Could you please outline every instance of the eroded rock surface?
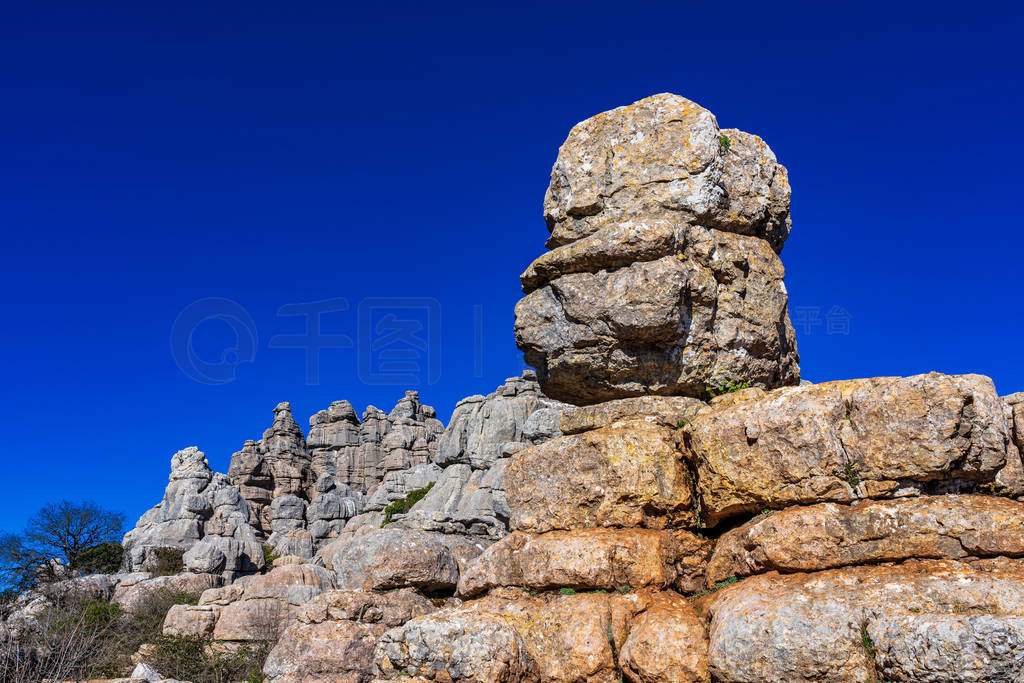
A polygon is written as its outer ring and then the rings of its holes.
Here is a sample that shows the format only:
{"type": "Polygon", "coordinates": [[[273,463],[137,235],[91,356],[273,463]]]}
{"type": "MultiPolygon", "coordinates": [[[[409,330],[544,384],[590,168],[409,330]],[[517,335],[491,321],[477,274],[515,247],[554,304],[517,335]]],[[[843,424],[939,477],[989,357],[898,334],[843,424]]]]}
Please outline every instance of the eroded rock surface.
{"type": "Polygon", "coordinates": [[[915,680],[919,681],[1016,681],[1024,661],[1024,641],[1021,629],[1024,610],[1024,566],[1018,561],[1001,558],[965,563],[948,560],[910,561],[901,565],[852,567],[808,574],[781,575],[772,573],[751,577],[715,593],[706,604],[710,617],[708,662],[714,679],[743,682],[915,680]]]}
{"type": "Polygon", "coordinates": [[[771,387],[799,382],[795,336],[788,316],[784,269],[777,255],[789,232],[789,188],[786,172],[761,138],[735,130],[720,130],[713,114],[685,98],[663,93],[598,115],[576,125],[559,151],[544,204],[551,251],[538,258],[521,277],[526,297],[516,306],[516,339],[529,364],[536,368],[545,394],[566,402],[584,404],[646,394],[705,396],[705,388],[731,379],[771,387]]]}
{"type": "Polygon", "coordinates": [[[375,672],[374,658],[377,642],[388,629],[400,626],[413,618],[431,613],[436,609],[431,602],[410,588],[381,593],[339,590],[329,591],[316,597],[298,610],[296,618],[283,633],[265,663],[264,674],[275,683],[287,683],[312,680],[334,680],[357,681],[369,680],[375,672]]]}
{"type": "Polygon", "coordinates": [[[172,457],[170,480],[161,502],[145,513],[123,539],[125,569],[130,572],[155,569],[160,561],[160,555],[169,551],[183,556],[185,567],[194,572],[224,575],[227,580],[257,571],[264,566],[263,553],[255,531],[250,525],[250,508],[237,487],[231,484],[226,476],[212,471],[204,454],[194,446],[178,452],[172,457]]]}
{"type": "Polygon", "coordinates": [[[377,667],[382,677],[391,679],[406,675],[434,680],[506,681],[617,681],[625,668],[634,673],[634,680],[655,680],[656,672],[672,671],[678,678],[665,680],[708,681],[703,655],[707,648],[705,630],[691,605],[679,595],[650,592],[531,596],[515,589],[498,589],[483,598],[417,618],[383,635],[377,648],[377,667]],[[671,633],[674,641],[657,643],[657,632],[671,633]],[[672,617],[662,611],[669,604],[672,617]]]}
{"type": "Polygon", "coordinates": [[[668,526],[684,526],[696,521],[691,477],[677,446],[676,431],[642,420],[635,420],[575,435],[561,437],[520,452],[512,460],[505,474],[505,489],[511,511],[510,524],[512,529],[537,533],[554,530],[607,526],[661,528],[668,526]]]}
{"type": "Polygon", "coordinates": [[[789,572],[811,571],[851,565],[893,562],[911,558],[953,558],[996,556],[1018,557],[1024,555],[1024,503],[988,495],[948,495],[858,502],[852,505],[824,504],[790,508],[757,517],[720,537],[708,566],[707,581],[710,585],[732,576],[742,576],[774,570],[789,572]]]}
{"type": "Polygon", "coordinates": [[[682,429],[697,472],[697,490],[705,522],[711,526],[732,515],[816,502],[849,502],[858,498],[886,497],[968,489],[992,481],[1005,464],[1010,436],[1001,402],[990,379],[976,375],[950,376],[934,373],[916,376],[849,380],[781,389],[766,393],[749,392],[701,412],[682,429]]]}
{"type": "Polygon", "coordinates": [[[596,528],[571,531],[553,531],[538,535],[516,532],[486,550],[482,555],[471,562],[461,574],[458,591],[461,596],[472,597],[495,587],[512,586],[542,591],[565,587],[577,590],[632,588],[674,588],[682,592],[695,592],[703,586],[705,565],[711,552],[712,542],[681,530],[621,529],[596,528]]]}

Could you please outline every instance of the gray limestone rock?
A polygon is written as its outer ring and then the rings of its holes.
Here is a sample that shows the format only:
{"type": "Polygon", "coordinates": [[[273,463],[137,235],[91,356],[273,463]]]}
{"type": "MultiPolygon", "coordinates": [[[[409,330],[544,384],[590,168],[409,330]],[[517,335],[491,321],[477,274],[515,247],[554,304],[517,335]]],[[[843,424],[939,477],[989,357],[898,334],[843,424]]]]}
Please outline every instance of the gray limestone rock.
{"type": "Polygon", "coordinates": [[[516,307],[516,340],[528,363],[536,368],[546,395],[580,405],[646,394],[705,396],[705,387],[732,380],[770,387],[799,383],[798,359],[779,253],[789,232],[789,188],[786,172],[761,138],[733,130],[720,130],[712,113],[681,97],[663,93],[594,117],[574,126],[558,154],[545,202],[550,251],[537,259],[521,277],[526,296],[516,307]]]}

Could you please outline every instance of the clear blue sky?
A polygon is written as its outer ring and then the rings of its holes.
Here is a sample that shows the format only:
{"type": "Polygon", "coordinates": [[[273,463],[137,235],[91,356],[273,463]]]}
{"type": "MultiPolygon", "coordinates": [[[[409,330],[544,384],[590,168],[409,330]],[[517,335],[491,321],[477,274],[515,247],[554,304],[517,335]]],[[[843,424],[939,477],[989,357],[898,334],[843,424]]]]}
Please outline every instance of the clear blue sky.
{"type": "Polygon", "coordinates": [[[392,376],[401,363],[413,363],[415,387],[446,421],[459,397],[488,391],[523,367],[511,333],[520,271],[543,250],[542,198],[558,146],[574,122],[663,90],[679,93],[714,111],[722,127],[737,127],[764,136],[791,173],[794,229],[783,254],[805,377],[815,380],[935,371],[988,373],[1002,394],[1024,389],[1021,265],[1022,103],[1020,5],[916,3],[470,3],[460,7],[429,3],[65,3],[13,0],[0,9],[0,226],[3,232],[2,410],[4,493],[0,498],[0,528],[15,529],[48,498],[92,499],[136,517],[160,498],[174,450],[197,444],[221,471],[246,438],[259,438],[277,401],[290,400],[303,427],[310,414],[339,398],[390,409],[410,383],[392,376]],[[315,378],[293,336],[306,330],[300,304],[327,300],[335,311],[322,316],[324,344],[315,378]],[[175,319],[196,300],[227,299],[190,309],[171,343],[175,319]],[[409,335],[429,336],[429,357],[411,347],[409,335]],[[189,331],[196,356],[208,368],[187,359],[189,331]]]}

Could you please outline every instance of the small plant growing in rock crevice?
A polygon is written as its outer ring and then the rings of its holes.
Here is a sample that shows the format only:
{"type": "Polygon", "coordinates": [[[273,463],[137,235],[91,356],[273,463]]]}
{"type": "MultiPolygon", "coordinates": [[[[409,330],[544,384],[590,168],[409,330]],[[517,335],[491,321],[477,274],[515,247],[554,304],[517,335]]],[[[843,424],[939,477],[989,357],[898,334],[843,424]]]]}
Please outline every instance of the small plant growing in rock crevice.
{"type": "Polygon", "coordinates": [[[561,595],[576,595],[576,590],[572,588],[567,587],[563,587],[558,590],[561,595]]]}
{"type": "Polygon", "coordinates": [[[427,486],[422,488],[411,491],[404,497],[391,503],[384,508],[384,518],[381,524],[382,528],[391,522],[392,516],[396,514],[405,514],[418,502],[423,499],[433,486],[435,482],[430,482],[427,486]]]}
{"type": "Polygon", "coordinates": [[[723,382],[715,386],[709,386],[705,388],[710,398],[732,393],[748,388],[748,382],[741,382],[729,381],[727,382],[723,382]]]}
{"type": "Polygon", "coordinates": [[[718,591],[728,586],[738,582],[739,578],[735,576],[732,576],[716,583],[709,588],[695,593],[693,597],[702,597],[718,591]]]}
{"type": "Polygon", "coordinates": [[[265,543],[261,545],[264,559],[264,566],[262,572],[264,574],[270,571],[273,566],[273,562],[279,558],[279,556],[274,547],[265,543]]]}
{"type": "Polygon", "coordinates": [[[860,483],[860,478],[858,472],[852,463],[846,462],[844,465],[844,470],[843,475],[848,484],[855,489],[860,483]]]}
{"type": "Polygon", "coordinates": [[[719,140],[722,150],[728,152],[731,148],[731,140],[728,135],[723,134],[719,136],[719,140]]]}
{"type": "Polygon", "coordinates": [[[875,654],[874,649],[873,642],[867,630],[866,625],[862,624],[860,630],[861,640],[862,644],[867,652],[869,658],[873,659],[875,654]]]}

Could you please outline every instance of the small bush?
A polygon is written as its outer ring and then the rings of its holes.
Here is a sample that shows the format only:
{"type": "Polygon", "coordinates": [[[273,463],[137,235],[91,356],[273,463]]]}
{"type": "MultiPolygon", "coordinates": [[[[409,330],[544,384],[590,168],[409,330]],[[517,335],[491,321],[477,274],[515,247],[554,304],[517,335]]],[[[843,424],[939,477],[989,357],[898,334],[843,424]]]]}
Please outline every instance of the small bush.
{"type": "Polygon", "coordinates": [[[577,593],[574,589],[567,587],[563,587],[558,590],[561,595],[574,595],[577,593]]]}
{"type": "Polygon", "coordinates": [[[152,573],[157,576],[168,576],[177,574],[183,571],[184,567],[183,560],[184,551],[177,548],[156,548],[152,550],[152,573]]]}
{"type": "Polygon", "coordinates": [[[844,465],[844,477],[852,488],[856,488],[860,482],[859,474],[853,464],[847,461],[844,465]]]}
{"type": "Polygon", "coordinates": [[[255,642],[235,648],[226,648],[213,643],[208,637],[194,635],[174,636],[161,635],[154,640],[146,661],[163,675],[174,679],[192,681],[196,683],[225,683],[229,681],[262,681],[262,667],[273,644],[269,642],[255,642]]]}
{"type": "Polygon", "coordinates": [[[71,568],[85,574],[109,574],[116,573],[121,568],[123,556],[123,547],[117,542],[108,542],[89,547],[77,554],[71,564],[71,568]]]}
{"type": "Polygon", "coordinates": [[[433,486],[435,482],[431,482],[425,487],[414,490],[408,493],[404,498],[394,501],[384,508],[384,519],[381,525],[382,528],[390,523],[393,515],[398,514],[405,514],[418,502],[423,499],[433,486]]]}
{"type": "Polygon", "coordinates": [[[721,148],[725,151],[729,151],[731,148],[731,139],[726,135],[723,134],[719,136],[719,140],[721,148]]]}
{"type": "Polygon", "coordinates": [[[710,398],[713,398],[722,395],[732,393],[748,388],[748,382],[739,382],[729,381],[721,383],[716,386],[709,386],[705,388],[710,398]]]}
{"type": "Polygon", "coordinates": [[[272,567],[275,560],[279,559],[280,555],[276,553],[274,547],[268,544],[262,544],[262,549],[265,565],[264,563],[263,573],[269,572],[272,567]]]}

